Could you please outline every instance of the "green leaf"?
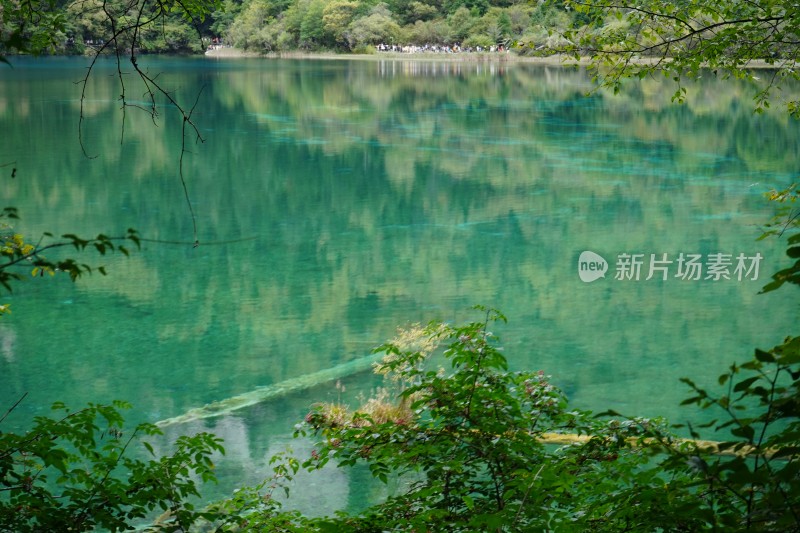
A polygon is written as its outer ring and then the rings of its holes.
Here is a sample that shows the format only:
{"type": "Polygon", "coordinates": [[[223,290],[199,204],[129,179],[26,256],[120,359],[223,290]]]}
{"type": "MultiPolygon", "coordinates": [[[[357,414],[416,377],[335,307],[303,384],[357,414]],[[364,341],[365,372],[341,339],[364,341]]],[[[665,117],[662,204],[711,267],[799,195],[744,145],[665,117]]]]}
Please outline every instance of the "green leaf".
{"type": "Polygon", "coordinates": [[[755,435],[755,431],[753,427],[749,425],[737,427],[731,430],[731,434],[735,436],[743,438],[750,442],[752,441],[755,435]]]}
{"type": "Polygon", "coordinates": [[[462,499],[467,508],[467,509],[471,510],[473,509],[475,504],[474,499],[470,496],[466,494],[462,496],[462,499]]]}
{"type": "Polygon", "coordinates": [[[155,456],[155,453],[153,447],[149,442],[145,441],[142,442],[142,443],[145,448],[147,449],[150,454],[150,455],[155,456]]]}
{"type": "Polygon", "coordinates": [[[734,392],[739,392],[747,390],[752,384],[760,379],[760,376],[754,376],[741,381],[736,384],[733,388],[734,392]]]}
{"type": "Polygon", "coordinates": [[[769,283],[762,288],[760,292],[762,294],[773,291],[779,288],[784,284],[784,280],[776,280],[769,283]]]}
{"type": "Polygon", "coordinates": [[[770,363],[775,361],[774,355],[768,352],[759,349],[755,349],[755,359],[761,362],[770,363]]]}

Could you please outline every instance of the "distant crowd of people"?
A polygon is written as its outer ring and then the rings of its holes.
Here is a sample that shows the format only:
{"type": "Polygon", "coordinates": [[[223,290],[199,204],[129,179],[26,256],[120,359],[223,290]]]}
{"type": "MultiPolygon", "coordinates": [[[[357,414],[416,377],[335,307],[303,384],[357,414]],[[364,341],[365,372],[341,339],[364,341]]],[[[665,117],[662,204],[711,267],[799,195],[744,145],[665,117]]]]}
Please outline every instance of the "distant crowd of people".
{"type": "Polygon", "coordinates": [[[459,44],[447,45],[433,45],[427,44],[422,46],[416,45],[389,45],[381,43],[376,48],[378,52],[416,53],[449,53],[504,52],[508,50],[502,45],[493,45],[489,48],[479,47],[463,47],[459,44]]]}
{"type": "MultiPolygon", "coordinates": [[[[502,45],[494,45],[485,48],[480,46],[472,47],[463,47],[459,44],[447,45],[433,45],[429,44],[421,45],[399,45],[395,44],[391,45],[381,43],[375,46],[378,52],[388,52],[414,54],[419,53],[434,53],[443,54],[466,53],[481,53],[485,52],[496,53],[508,52],[508,49],[502,45]]],[[[225,44],[220,38],[214,37],[207,47],[206,53],[225,48],[229,48],[230,44],[225,44]]]]}

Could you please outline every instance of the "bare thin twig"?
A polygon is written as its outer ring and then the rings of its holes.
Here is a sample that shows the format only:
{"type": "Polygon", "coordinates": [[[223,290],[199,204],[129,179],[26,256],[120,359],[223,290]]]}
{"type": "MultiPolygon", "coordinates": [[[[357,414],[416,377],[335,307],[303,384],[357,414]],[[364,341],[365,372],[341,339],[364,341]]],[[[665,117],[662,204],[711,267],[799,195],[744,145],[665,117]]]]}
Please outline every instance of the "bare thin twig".
{"type": "Polygon", "coordinates": [[[28,392],[25,392],[6,412],[0,419],[0,423],[2,423],[6,418],[25,398],[28,394],[28,392]]]}
{"type": "MultiPolygon", "coordinates": [[[[120,96],[122,119],[120,142],[124,142],[128,107],[139,109],[149,114],[153,123],[157,125],[159,115],[158,96],[162,97],[180,113],[182,121],[182,137],[179,161],[179,176],[184,192],[185,200],[193,223],[193,246],[199,246],[196,216],[191,201],[184,171],[184,156],[188,151],[186,147],[186,137],[187,127],[193,131],[196,137],[196,141],[201,143],[205,141],[192,117],[199,102],[203,89],[201,88],[191,108],[186,109],[171,92],[157,81],[158,75],[152,75],[138,64],[137,50],[142,29],[158,21],[164,21],[170,7],[158,0],[131,0],[119,11],[115,11],[107,0],[103,0],[101,9],[110,26],[110,37],[98,47],[84,77],[77,83],[82,83],[78,129],[79,143],[85,156],[92,159],[87,150],[83,133],[85,118],[84,110],[88,82],[101,56],[109,52],[116,58],[116,76],[120,85],[120,96]],[[148,103],[147,107],[128,101],[127,96],[126,74],[122,67],[123,55],[127,55],[133,70],[145,87],[145,97],[148,103]],[[121,24],[122,16],[130,17],[130,22],[121,24]]],[[[178,0],[178,5],[188,15],[191,11],[188,6],[178,0]]],[[[193,20],[194,27],[199,30],[198,24],[193,20]]]]}

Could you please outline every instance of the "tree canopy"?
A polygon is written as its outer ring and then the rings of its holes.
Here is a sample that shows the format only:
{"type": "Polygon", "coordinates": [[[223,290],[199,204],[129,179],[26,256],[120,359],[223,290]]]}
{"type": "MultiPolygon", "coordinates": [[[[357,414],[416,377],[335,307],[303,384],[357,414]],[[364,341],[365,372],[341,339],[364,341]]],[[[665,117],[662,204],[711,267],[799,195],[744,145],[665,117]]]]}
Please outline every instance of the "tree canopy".
{"type": "MultiPolygon", "coordinates": [[[[687,93],[682,81],[710,74],[714,76],[757,79],[763,75],[764,80],[755,98],[757,111],[767,107],[784,78],[797,78],[796,63],[800,49],[800,9],[798,5],[777,0],[738,1],[699,0],[687,2],[604,0],[565,0],[564,5],[579,14],[583,24],[563,32],[564,42],[561,49],[577,57],[590,55],[599,81],[616,89],[622,79],[628,77],[644,77],[658,72],[671,79],[677,86],[674,99],[681,101],[687,93]],[[753,71],[752,67],[772,67],[761,74],[753,71]]],[[[779,94],[779,98],[793,116],[800,115],[798,95],[779,94]]]]}
{"type": "Polygon", "coordinates": [[[221,8],[221,0],[160,1],[138,0],[132,2],[88,0],[35,0],[28,2],[4,0],[0,2],[0,61],[8,63],[8,55],[16,53],[33,54],[59,53],[63,54],[106,53],[124,57],[140,52],[196,52],[204,50],[199,34],[208,31],[211,21],[207,16],[221,8]]]}

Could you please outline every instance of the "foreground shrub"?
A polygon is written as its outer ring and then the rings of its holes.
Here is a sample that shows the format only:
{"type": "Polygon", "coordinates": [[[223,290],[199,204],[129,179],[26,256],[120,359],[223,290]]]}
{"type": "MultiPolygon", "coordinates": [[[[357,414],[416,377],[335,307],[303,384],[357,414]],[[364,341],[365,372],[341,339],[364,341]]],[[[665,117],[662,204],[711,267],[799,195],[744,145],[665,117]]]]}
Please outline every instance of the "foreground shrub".
{"type": "Polygon", "coordinates": [[[365,463],[374,477],[384,482],[396,477],[403,480],[401,492],[357,515],[305,520],[297,514],[281,514],[270,493],[301,468],[297,458],[288,463],[277,460],[279,476],[262,486],[261,503],[238,506],[241,517],[250,516],[245,530],[263,530],[259,524],[282,524],[278,530],[293,531],[674,531],[800,531],[800,480],[795,456],[800,447],[800,339],[792,338],[770,351],[757,350],[753,360],[733,367],[719,379],[727,391],[715,397],[686,378],[694,394],[684,402],[705,409],[720,408],[724,418],[699,428],[676,426],[693,438],[680,438],[659,420],[627,418],[613,411],[597,415],[569,408],[566,397],[543,372],[511,372],[490,328],[506,318],[489,310],[482,321],[457,327],[439,323],[405,331],[397,340],[378,349],[387,354],[376,370],[387,376],[387,386],[353,412],[340,404],[318,404],[298,429],[298,435],[321,438],[302,466],[313,471],[332,461],[343,467],[365,463]],[[722,442],[701,441],[698,429],[723,435],[722,442]],[[441,357],[449,370],[436,366],[441,357]],[[272,507],[266,512],[263,494],[272,507]]]}
{"type": "Polygon", "coordinates": [[[194,508],[189,499],[199,496],[196,480],[215,481],[211,454],[224,451],[219,438],[207,433],[179,437],[171,455],[156,458],[152,447],[143,437],[159,435],[161,430],[150,424],[141,424],[128,432],[119,409],[130,407],[121,401],[110,405],[92,405],[72,413],[61,403],[52,407],[63,415],[59,418],[35,417],[33,429],[23,434],[0,432],[0,530],[18,533],[29,532],[89,531],[99,529],[114,531],[131,530],[145,518],[161,515],[159,528],[166,531],[186,531],[196,522],[216,519],[218,515],[194,508]],[[135,445],[154,457],[147,461],[132,458],[129,453],[135,445]]]}
{"type": "Polygon", "coordinates": [[[636,437],[663,433],[657,421],[598,420],[586,412],[570,409],[564,395],[543,372],[510,372],[490,327],[506,319],[498,312],[487,310],[483,320],[458,327],[437,323],[405,332],[394,342],[378,348],[387,354],[375,370],[387,376],[387,388],[346,416],[329,405],[318,405],[308,416],[298,435],[310,433],[323,437],[304,466],[314,471],[332,460],[342,467],[364,462],[376,478],[385,482],[396,475],[405,481],[406,490],[358,515],[316,520],[304,525],[318,530],[393,531],[524,531],[586,527],[590,522],[578,505],[582,493],[610,478],[624,483],[649,461],[648,451],[635,445],[636,437]],[[575,443],[564,445],[547,444],[555,438],[575,443]],[[387,389],[396,391],[393,405],[387,397],[387,389]],[[437,367],[439,354],[450,369],[437,367]]]}

